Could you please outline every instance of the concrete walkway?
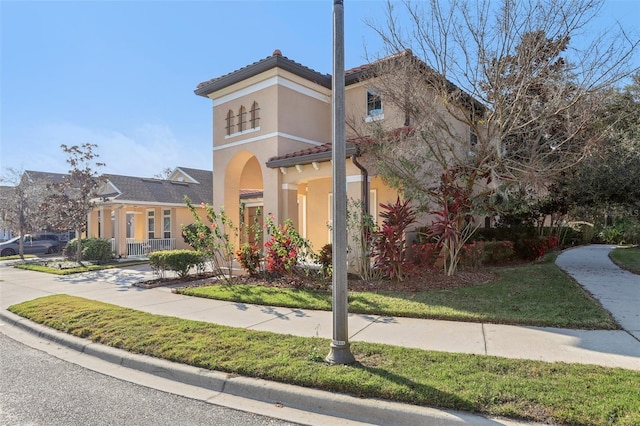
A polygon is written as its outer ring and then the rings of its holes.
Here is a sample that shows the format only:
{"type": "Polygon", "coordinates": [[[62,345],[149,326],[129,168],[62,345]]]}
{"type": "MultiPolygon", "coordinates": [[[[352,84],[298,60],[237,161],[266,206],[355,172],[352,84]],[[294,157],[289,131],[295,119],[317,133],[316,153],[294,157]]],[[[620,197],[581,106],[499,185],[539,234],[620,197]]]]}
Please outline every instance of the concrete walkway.
{"type": "Polygon", "coordinates": [[[599,245],[593,245],[566,251],[559,256],[556,262],[558,266],[575,279],[584,288],[598,300],[605,309],[609,311],[622,328],[640,340],[640,275],[623,270],[611,261],[608,255],[613,246],[599,245]]]}
{"type": "MultiPolygon", "coordinates": [[[[614,331],[524,327],[482,323],[472,323],[349,314],[350,341],[364,341],[430,350],[476,354],[554,362],[581,363],[640,370],[640,277],[621,270],[607,258],[612,246],[587,246],[566,251],[558,257],[557,264],[582,284],[609,310],[624,329],[614,331]]],[[[332,313],[328,312],[252,305],[195,298],[173,294],[170,288],[142,289],[132,286],[133,283],[154,278],[148,267],[142,266],[65,276],[56,276],[6,267],[0,267],[0,321],[25,325],[30,322],[16,318],[6,311],[7,306],[47,295],[63,293],[119,305],[155,314],[173,316],[256,330],[261,330],[304,336],[332,337],[332,313]]],[[[489,424],[517,424],[512,422],[489,424]]],[[[458,424],[446,422],[438,424],[458,424]]]]}

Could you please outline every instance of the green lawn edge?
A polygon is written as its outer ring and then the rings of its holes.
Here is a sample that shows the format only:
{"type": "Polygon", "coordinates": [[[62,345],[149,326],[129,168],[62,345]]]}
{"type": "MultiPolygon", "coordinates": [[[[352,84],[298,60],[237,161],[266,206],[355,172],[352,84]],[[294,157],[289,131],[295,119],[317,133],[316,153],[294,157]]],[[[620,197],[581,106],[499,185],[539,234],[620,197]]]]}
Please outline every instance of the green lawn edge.
{"type": "Polygon", "coordinates": [[[27,254],[29,255],[24,255],[22,259],[20,256],[21,255],[16,255],[6,256],[0,257],[0,261],[11,260],[22,260],[23,258],[26,259],[36,258],[36,256],[35,255],[27,254]]]}
{"type": "Polygon", "coordinates": [[[509,359],[490,356],[445,353],[352,341],[351,350],[358,362],[352,366],[331,366],[323,362],[331,344],[328,339],[298,337],[217,325],[208,323],[156,315],[68,295],[53,295],[11,306],[9,310],[16,314],[61,331],[114,347],[201,368],[371,398],[378,398],[418,405],[459,410],[543,422],[580,425],[640,425],[640,372],[598,366],[509,359]]]}
{"type": "Polygon", "coordinates": [[[88,265],[80,267],[68,268],[62,269],[56,268],[34,263],[23,263],[14,265],[15,268],[20,269],[46,273],[57,275],[70,275],[80,273],[126,267],[145,264],[149,262],[145,261],[125,261],[127,262],[122,262],[94,265],[88,265]]]}
{"type": "MultiPolygon", "coordinates": [[[[473,322],[485,322],[505,324],[586,329],[599,329],[612,330],[620,328],[609,312],[603,309],[583,288],[556,266],[552,257],[546,261],[534,264],[492,269],[498,278],[493,282],[468,287],[417,292],[387,292],[383,293],[349,292],[349,313],[473,322]]],[[[330,292],[248,285],[218,284],[209,286],[175,289],[179,294],[234,302],[302,309],[331,310],[332,297],[330,292]]]]}
{"type": "Polygon", "coordinates": [[[640,247],[618,247],[609,252],[609,258],[619,267],[635,274],[640,274],[640,247]]]}

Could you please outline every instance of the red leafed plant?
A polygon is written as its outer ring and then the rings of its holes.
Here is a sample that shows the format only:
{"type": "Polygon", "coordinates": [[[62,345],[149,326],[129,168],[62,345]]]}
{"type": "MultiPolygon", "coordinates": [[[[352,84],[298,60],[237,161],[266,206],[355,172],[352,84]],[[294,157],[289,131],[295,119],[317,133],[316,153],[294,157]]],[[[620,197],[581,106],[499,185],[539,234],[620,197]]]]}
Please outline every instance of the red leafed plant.
{"type": "Polygon", "coordinates": [[[442,248],[441,255],[444,261],[443,265],[446,275],[453,275],[456,271],[466,243],[477,228],[473,221],[472,214],[474,201],[472,188],[460,184],[459,170],[452,169],[444,172],[441,176],[441,182],[437,192],[440,198],[439,202],[440,210],[430,212],[436,217],[429,229],[433,237],[437,239],[438,245],[442,248]]]}
{"type": "Polygon", "coordinates": [[[399,196],[397,200],[394,204],[379,204],[383,211],[380,215],[384,220],[380,229],[374,233],[373,252],[375,259],[374,268],[376,268],[386,277],[390,279],[402,281],[406,273],[406,270],[410,263],[405,258],[405,232],[410,225],[415,222],[416,214],[409,199],[401,202],[399,196]]]}

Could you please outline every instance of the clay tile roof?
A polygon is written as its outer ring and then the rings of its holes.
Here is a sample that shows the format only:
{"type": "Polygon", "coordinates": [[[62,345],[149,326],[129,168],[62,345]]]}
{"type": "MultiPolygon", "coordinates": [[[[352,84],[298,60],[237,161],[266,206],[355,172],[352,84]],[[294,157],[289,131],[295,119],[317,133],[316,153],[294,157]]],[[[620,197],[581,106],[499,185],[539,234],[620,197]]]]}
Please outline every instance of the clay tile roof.
{"type": "MultiPolygon", "coordinates": [[[[321,145],[296,151],[271,158],[266,162],[267,167],[271,168],[286,167],[297,165],[309,164],[316,161],[320,162],[330,160],[332,153],[332,143],[326,143],[321,145]]],[[[346,155],[350,156],[357,153],[359,145],[360,147],[372,142],[371,136],[362,136],[348,139],[346,142],[346,155]]],[[[387,135],[387,140],[392,140],[396,138],[405,136],[409,134],[413,131],[413,127],[405,126],[389,131],[387,135]]]]}
{"type": "Polygon", "coordinates": [[[240,189],[239,193],[241,199],[259,198],[263,197],[263,190],[259,189],[240,189]]]}
{"type": "Polygon", "coordinates": [[[271,55],[258,61],[226,74],[200,83],[197,86],[195,92],[197,95],[206,96],[210,93],[258,74],[275,67],[279,67],[328,88],[331,88],[331,79],[330,75],[321,73],[283,56],[281,51],[276,48],[271,55]]]}

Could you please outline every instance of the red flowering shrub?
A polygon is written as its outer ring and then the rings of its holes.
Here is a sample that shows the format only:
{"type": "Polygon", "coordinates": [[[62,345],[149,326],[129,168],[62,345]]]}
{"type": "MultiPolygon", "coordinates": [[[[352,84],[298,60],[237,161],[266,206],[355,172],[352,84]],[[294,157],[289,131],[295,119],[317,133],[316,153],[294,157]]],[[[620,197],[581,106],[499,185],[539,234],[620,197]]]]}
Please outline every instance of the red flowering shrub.
{"type": "Polygon", "coordinates": [[[547,236],[546,242],[548,249],[552,250],[558,246],[558,244],[559,240],[557,236],[549,236],[548,238],[547,236]]]}
{"type": "Polygon", "coordinates": [[[418,244],[414,243],[411,247],[411,259],[414,265],[420,268],[435,269],[435,264],[440,250],[435,243],[426,243],[418,244]]]}
{"type": "Polygon", "coordinates": [[[260,268],[260,264],[262,260],[262,254],[260,250],[257,245],[253,244],[244,243],[236,253],[236,255],[241,265],[249,274],[253,276],[258,275],[260,268]]]}
{"type": "Polygon", "coordinates": [[[547,243],[546,238],[542,237],[533,237],[524,239],[517,244],[516,249],[516,253],[518,257],[524,260],[535,260],[541,257],[546,253],[547,249],[547,243]]]}
{"type": "Polygon", "coordinates": [[[515,257],[514,244],[510,241],[488,241],[482,243],[483,250],[482,263],[488,265],[502,264],[511,260],[515,257]]]}
{"type": "Polygon", "coordinates": [[[461,264],[464,269],[469,270],[476,269],[480,267],[482,263],[483,248],[482,244],[475,241],[472,242],[463,246],[461,260],[461,264]]]}
{"type": "Polygon", "coordinates": [[[294,228],[291,220],[287,219],[284,224],[275,225],[272,216],[268,216],[266,227],[269,234],[270,238],[265,244],[265,269],[270,273],[280,275],[289,275],[294,273],[294,269],[300,260],[309,257],[313,256],[310,245],[307,240],[301,237],[294,228]]]}

